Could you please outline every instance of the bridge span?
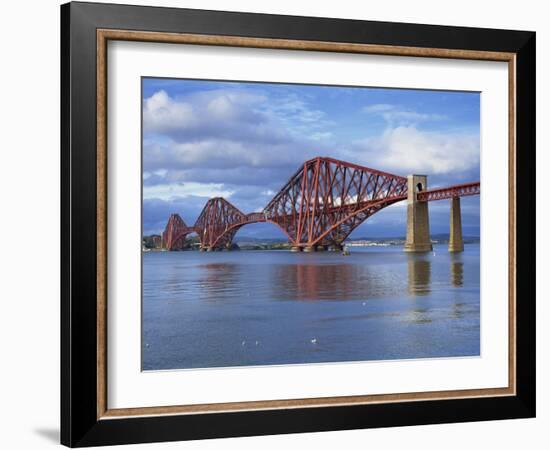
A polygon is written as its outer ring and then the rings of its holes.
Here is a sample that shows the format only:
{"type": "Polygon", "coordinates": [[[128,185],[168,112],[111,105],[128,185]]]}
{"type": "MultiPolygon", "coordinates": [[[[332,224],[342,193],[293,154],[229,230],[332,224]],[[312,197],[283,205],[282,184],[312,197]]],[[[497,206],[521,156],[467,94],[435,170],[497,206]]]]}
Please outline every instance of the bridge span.
{"type": "Polygon", "coordinates": [[[229,249],[238,230],[249,223],[272,222],[285,233],[294,251],[312,251],[331,248],[340,250],[344,241],[354,229],[374,214],[396,202],[407,201],[407,235],[405,250],[414,252],[431,251],[429,228],[428,202],[451,198],[450,235],[449,251],[463,251],[460,205],[460,197],[480,194],[480,183],[476,182],[439,188],[431,190],[427,189],[427,177],[423,175],[411,175],[404,177],[328,157],[317,157],[305,162],[264,208],[261,212],[244,213],[226,199],[218,197],[208,200],[194,225],[188,226],[177,213],[172,213],[162,234],[163,247],[168,250],[182,249],[187,235],[194,233],[198,234],[201,250],[214,250],[229,249]]]}

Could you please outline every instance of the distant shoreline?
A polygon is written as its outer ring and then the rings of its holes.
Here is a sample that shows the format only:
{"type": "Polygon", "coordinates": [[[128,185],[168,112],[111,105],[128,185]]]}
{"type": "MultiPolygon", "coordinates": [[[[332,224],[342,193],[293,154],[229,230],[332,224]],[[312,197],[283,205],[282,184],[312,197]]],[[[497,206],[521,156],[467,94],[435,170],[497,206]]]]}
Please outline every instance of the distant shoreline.
{"type": "MultiPolygon", "coordinates": [[[[277,239],[244,238],[241,240],[236,240],[232,249],[236,251],[278,250],[290,250],[291,244],[286,241],[277,239]]],[[[400,238],[362,238],[344,241],[343,245],[349,247],[380,247],[403,246],[405,242],[405,237],[400,238]]],[[[435,235],[431,240],[432,244],[436,245],[441,244],[448,244],[449,239],[448,235],[435,235]]],[[[199,251],[199,244],[198,240],[189,240],[186,248],[180,251],[199,251]]],[[[465,236],[463,239],[465,245],[479,243],[481,238],[473,236],[465,236]]],[[[143,252],[153,251],[155,252],[168,251],[159,247],[147,247],[143,246],[143,252]]]]}

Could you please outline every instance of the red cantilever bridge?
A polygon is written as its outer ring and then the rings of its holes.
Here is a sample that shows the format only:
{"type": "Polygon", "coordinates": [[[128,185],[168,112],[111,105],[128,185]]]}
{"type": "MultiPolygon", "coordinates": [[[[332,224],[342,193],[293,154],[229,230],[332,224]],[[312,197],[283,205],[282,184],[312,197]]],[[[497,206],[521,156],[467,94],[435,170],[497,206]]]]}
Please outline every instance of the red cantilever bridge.
{"type": "MultiPolygon", "coordinates": [[[[411,178],[399,176],[328,157],[319,157],[306,161],[265,207],[261,212],[244,213],[224,198],[219,197],[208,200],[194,225],[189,227],[178,214],[172,214],[162,235],[163,247],[169,250],[182,249],[187,234],[197,233],[202,250],[216,250],[229,248],[235,235],[240,228],[251,223],[270,222],[278,226],[286,235],[294,250],[334,247],[340,248],[343,242],[355,228],[371,216],[386,207],[409,198],[410,203],[411,178]]],[[[421,184],[413,185],[417,202],[422,203],[431,201],[480,194],[480,183],[476,182],[431,190],[423,190],[421,184]]]]}

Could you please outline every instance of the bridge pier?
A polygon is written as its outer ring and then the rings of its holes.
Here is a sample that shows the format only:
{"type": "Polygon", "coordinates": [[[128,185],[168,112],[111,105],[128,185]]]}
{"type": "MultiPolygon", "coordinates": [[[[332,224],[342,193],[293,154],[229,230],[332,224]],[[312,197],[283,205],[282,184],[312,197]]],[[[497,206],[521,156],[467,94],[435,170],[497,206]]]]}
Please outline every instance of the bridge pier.
{"type": "Polygon", "coordinates": [[[317,250],[316,246],[307,246],[303,248],[303,251],[306,252],[313,252],[317,251],[317,250]]]}
{"type": "Polygon", "coordinates": [[[423,175],[408,175],[408,182],[407,213],[407,233],[404,251],[409,252],[427,252],[432,251],[432,246],[430,238],[429,221],[428,202],[419,202],[417,199],[417,193],[427,189],[427,176],[423,175]]]}
{"type": "Polygon", "coordinates": [[[464,252],[464,245],[462,235],[461,214],[460,197],[454,197],[450,199],[451,204],[450,213],[450,231],[448,249],[449,252],[464,252]]]}
{"type": "Polygon", "coordinates": [[[302,251],[302,248],[299,246],[291,246],[291,247],[290,251],[293,252],[298,252],[302,251]]]}

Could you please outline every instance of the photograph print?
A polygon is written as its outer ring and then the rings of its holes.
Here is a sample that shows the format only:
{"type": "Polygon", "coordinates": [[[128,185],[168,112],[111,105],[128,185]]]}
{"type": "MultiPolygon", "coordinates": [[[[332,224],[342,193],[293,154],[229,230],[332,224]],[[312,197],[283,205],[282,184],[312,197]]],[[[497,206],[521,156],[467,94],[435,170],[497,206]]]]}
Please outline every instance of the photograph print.
{"type": "Polygon", "coordinates": [[[470,92],[143,77],[142,86],[142,371],[445,358],[480,357],[480,92],[470,92]]]}

